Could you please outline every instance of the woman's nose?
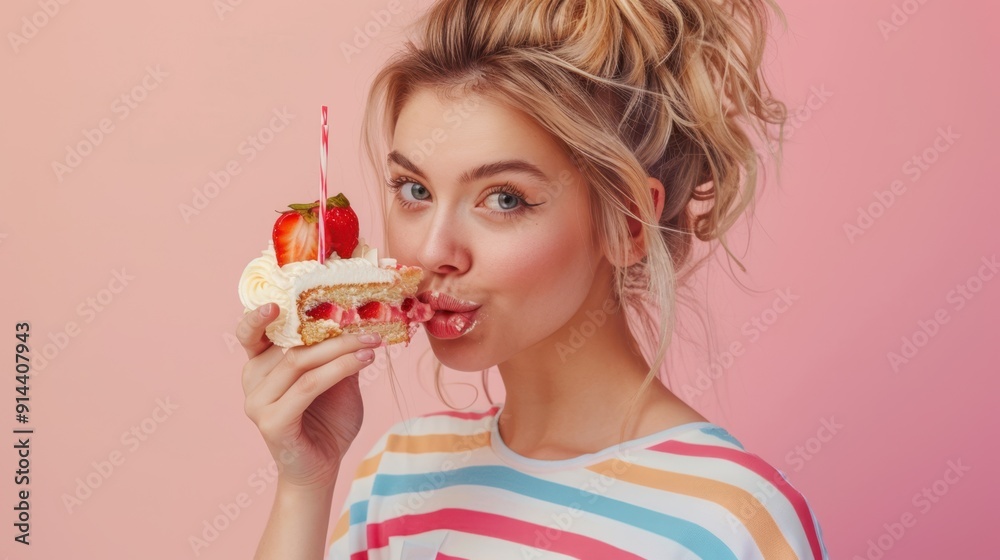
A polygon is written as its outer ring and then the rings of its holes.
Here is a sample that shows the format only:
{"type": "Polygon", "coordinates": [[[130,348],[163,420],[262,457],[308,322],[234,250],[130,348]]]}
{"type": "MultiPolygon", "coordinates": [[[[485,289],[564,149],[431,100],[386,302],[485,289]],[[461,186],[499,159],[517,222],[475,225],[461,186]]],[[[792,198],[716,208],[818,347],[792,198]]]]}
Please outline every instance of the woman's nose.
{"type": "Polygon", "coordinates": [[[448,213],[445,208],[439,206],[426,223],[423,231],[418,234],[421,236],[418,251],[418,262],[425,270],[438,274],[452,274],[465,272],[471,264],[471,241],[464,229],[461,221],[452,214],[448,213]]]}

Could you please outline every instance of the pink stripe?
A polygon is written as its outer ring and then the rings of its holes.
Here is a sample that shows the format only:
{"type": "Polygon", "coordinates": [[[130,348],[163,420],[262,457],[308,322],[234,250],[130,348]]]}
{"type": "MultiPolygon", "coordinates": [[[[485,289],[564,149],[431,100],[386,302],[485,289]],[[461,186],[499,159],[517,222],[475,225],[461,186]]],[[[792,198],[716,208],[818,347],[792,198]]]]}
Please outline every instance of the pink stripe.
{"type": "Polygon", "coordinates": [[[530,547],[536,547],[578,558],[606,558],[644,560],[638,556],[593,538],[500,515],[458,508],[447,508],[423,514],[405,515],[367,526],[367,537],[370,550],[386,546],[391,536],[413,535],[435,530],[448,529],[486,536],[530,547]]]}
{"type": "Polygon", "coordinates": [[[715,446],[698,444],[676,441],[669,441],[649,447],[651,450],[680,455],[717,458],[731,461],[747,468],[763,478],[772,482],[791,503],[796,512],[809,541],[814,558],[822,558],[821,548],[819,542],[808,506],[803,496],[785,480],[775,468],[757,455],[744,451],[715,446]]]}
{"type": "Polygon", "coordinates": [[[481,419],[495,414],[499,410],[499,406],[495,406],[484,412],[470,412],[448,411],[444,411],[426,414],[422,417],[448,416],[461,419],[467,419],[471,420],[476,419],[481,419]]]}
{"type": "Polygon", "coordinates": [[[354,553],[350,556],[350,560],[368,560],[368,554],[367,550],[354,553]]]}
{"type": "Polygon", "coordinates": [[[466,559],[454,556],[444,554],[439,552],[435,558],[435,560],[468,560],[466,559]]]}

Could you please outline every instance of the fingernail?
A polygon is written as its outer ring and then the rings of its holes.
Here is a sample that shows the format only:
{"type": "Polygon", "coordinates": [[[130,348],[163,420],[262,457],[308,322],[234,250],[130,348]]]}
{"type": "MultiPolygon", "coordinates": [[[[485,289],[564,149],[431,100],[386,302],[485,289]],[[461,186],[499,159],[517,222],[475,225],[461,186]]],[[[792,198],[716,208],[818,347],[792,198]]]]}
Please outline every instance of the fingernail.
{"type": "Polygon", "coordinates": [[[273,311],[274,305],[273,303],[269,303],[260,308],[260,314],[264,317],[270,316],[273,311]]]}
{"type": "Polygon", "coordinates": [[[380,335],[377,333],[366,333],[358,335],[358,341],[365,343],[376,343],[380,342],[380,335]]]}
{"type": "Polygon", "coordinates": [[[359,361],[370,361],[374,356],[374,350],[367,348],[361,349],[355,352],[354,355],[359,361]]]}

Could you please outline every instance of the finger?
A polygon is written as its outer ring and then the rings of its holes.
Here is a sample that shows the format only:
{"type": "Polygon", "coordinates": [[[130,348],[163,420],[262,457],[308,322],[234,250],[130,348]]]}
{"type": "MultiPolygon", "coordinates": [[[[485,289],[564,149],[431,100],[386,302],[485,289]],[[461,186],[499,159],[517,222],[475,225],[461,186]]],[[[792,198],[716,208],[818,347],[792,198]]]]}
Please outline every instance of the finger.
{"type": "MultiPolygon", "coordinates": [[[[283,359],[259,384],[250,398],[259,405],[266,406],[276,401],[303,377],[312,377],[309,372],[335,361],[358,366],[355,371],[363,365],[373,362],[373,357],[366,361],[360,360],[352,354],[361,349],[371,349],[379,345],[380,341],[366,342],[360,339],[360,335],[352,334],[331,338],[310,346],[293,347],[286,352],[283,359]]],[[[312,385],[314,380],[306,379],[306,385],[312,385]]]]}
{"type": "Polygon", "coordinates": [[[277,365],[284,357],[284,348],[276,345],[273,345],[248,361],[243,369],[242,382],[244,394],[249,395],[277,365]]]}
{"type": "Polygon", "coordinates": [[[273,303],[268,303],[246,314],[238,326],[236,332],[237,338],[247,353],[248,358],[253,358],[273,344],[266,336],[265,331],[267,325],[277,317],[277,305],[273,303]]]}
{"type": "Polygon", "coordinates": [[[307,408],[315,401],[317,397],[347,378],[354,376],[354,382],[357,383],[357,374],[359,370],[372,363],[373,358],[360,359],[352,352],[304,373],[299,378],[277,401],[270,405],[271,420],[279,425],[291,422],[302,416],[307,408]]]}

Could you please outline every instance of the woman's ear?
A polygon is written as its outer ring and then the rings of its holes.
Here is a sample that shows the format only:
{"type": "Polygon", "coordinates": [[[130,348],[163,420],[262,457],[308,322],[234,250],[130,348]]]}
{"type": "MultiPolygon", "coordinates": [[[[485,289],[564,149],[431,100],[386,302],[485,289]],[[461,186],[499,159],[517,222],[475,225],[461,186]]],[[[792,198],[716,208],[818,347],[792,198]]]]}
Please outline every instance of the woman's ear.
{"type": "MultiPolygon", "coordinates": [[[[631,265],[642,259],[646,252],[646,245],[643,233],[642,225],[640,221],[630,216],[626,216],[632,241],[630,254],[627,257],[627,262],[623,263],[613,263],[619,267],[623,267],[631,265]]],[[[665,189],[661,181],[653,177],[647,177],[647,183],[651,193],[654,205],[654,222],[658,222],[659,218],[662,214],[665,203],[665,189]]],[[[638,210],[632,203],[629,209],[638,216],[638,210]]]]}

